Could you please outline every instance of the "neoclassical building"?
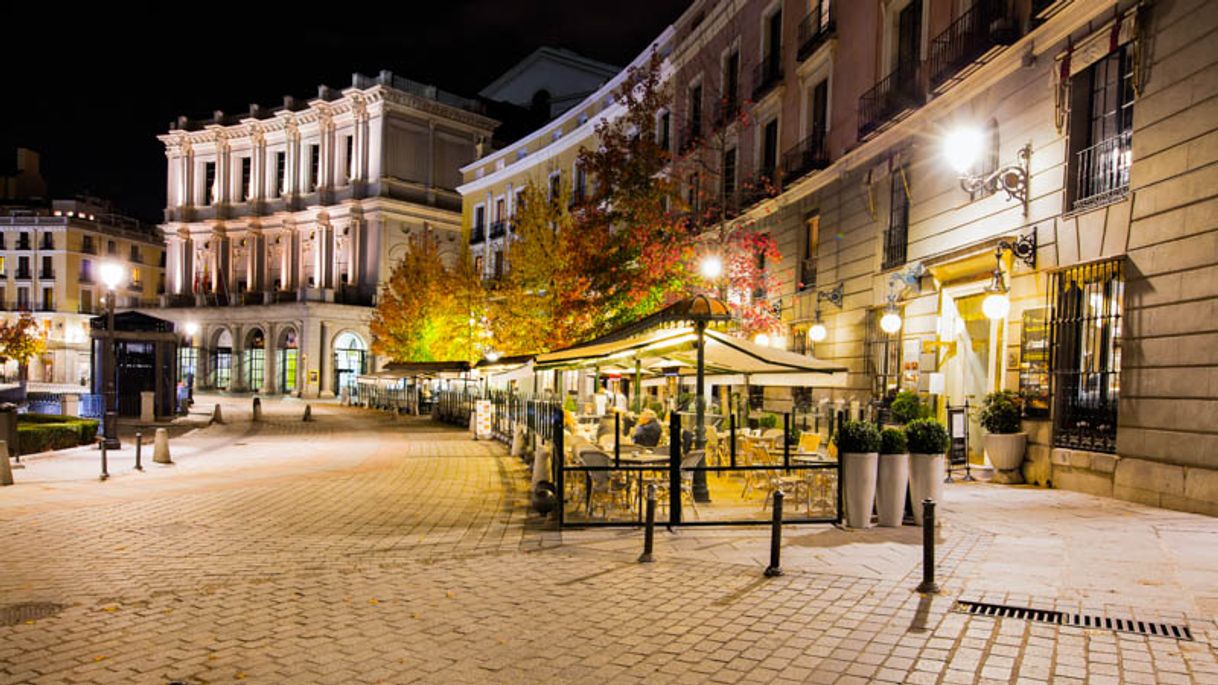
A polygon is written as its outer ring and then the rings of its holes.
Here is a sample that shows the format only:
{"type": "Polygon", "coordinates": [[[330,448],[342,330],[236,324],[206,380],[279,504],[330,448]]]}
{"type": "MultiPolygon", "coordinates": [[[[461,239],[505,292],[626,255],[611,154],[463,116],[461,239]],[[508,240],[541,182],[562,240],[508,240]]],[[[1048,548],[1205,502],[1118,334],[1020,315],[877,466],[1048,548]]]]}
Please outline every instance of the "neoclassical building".
{"type": "Polygon", "coordinates": [[[165,218],[167,291],[154,315],[176,321],[179,331],[197,328],[182,356],[181,377],[193,376],[196,387],[325,397],[337,395],[361,373],[375,368],[368,325],[378,288],[404,254],[409,237],[423,230],[438,233],[445,257],[455,260],[460,248],[460,167],[476,158],[497,123],[483,114],[481,104],[383,71],[374,78],[355,73],[350,87],[340,91],[321,85],[315,99],[303,101],[287,97],[280,108],[254,107],[237,117],[218,112],[209,121],[178,120],[160,139],[165,146],[168,172],[165,218]]]}

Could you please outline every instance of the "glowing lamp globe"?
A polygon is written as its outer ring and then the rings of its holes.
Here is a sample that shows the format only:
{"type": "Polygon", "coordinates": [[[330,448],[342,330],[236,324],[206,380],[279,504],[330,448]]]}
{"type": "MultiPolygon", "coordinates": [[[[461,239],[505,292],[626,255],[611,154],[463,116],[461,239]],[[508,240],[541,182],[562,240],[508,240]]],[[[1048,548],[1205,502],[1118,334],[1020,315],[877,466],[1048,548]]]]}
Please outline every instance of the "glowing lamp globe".
{"type": "Polygon", "coordinates": [[[100,276],[103,283],[108,289],[112,290],[116,288],[123,279],[125,274],[125,270],[121,264],[114,262],[105,262],[99,267],[100,276]]]}
{"type": "Polygon", "coordinates": [[[1008,296],[1003,293],[991,293],[985,297],[982,304],[983,313],[991,320],[997,320],[1004,319],[1007,315],[1010,309],[1010,301],[1008,296]]]}
{"type": "Polygon", "coordinates": [[[809,330],[808,335],[810,340],[815,343],[824,341],[827,337],[827,327],[822,323],[815,323],[809,330]]]}
{"type": "Polygon", "coordinates": [[[722,261],[718,256],[710,255],[702,259],[700,266],[700,271],[703,277],[709,280],[713,280],[719,278],[722,274],[723,268],[722,261]]]}
{"type": "Polygon", "coordinates": [[[500,358],[500,353],[496,351],[488,351],[485,356],[487,360],[491,362],[497,362],[500,358]]]}
{"type": "Polygon", "coordinates": [[[959,174],[964,175],[973,167],[984,146],[984,137],[981,132],[973,128],[962,128],[949,133],[943,141],[943,154],[950,166],[959,174]]]}
{"type": "Polygon", "coordinates": [[[770,339],[768,335],[764,333],[760,333],[755,336],[754,342],[759,345],[768,346],[770,342],[770,339]]]}
{"type": "Polygon", "coordinates": [[[894,311],[887,311],[880,320],[880,327],[885,333],[892,334],[898,332],[902,325],[902,320],[899,314],[894,311]]]}
{"type": "Polygon", "coordinates": [[[187,335],[193,338],[197,334],[199,330],[199,325],[195,322],[187,322],[184,329],[187,335]]]}

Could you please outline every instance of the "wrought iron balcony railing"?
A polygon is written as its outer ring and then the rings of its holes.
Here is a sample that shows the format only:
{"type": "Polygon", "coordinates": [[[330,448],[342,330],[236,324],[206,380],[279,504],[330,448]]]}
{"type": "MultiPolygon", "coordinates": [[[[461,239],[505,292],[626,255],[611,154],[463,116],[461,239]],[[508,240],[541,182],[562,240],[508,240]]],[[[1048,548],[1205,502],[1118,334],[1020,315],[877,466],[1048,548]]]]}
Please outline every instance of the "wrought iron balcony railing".
{"type": "Polygon", "coordinates": [[[827,168],[830,162],[827,150],[825,132],[821,127],[813,130],[811,134],[797,144],[783,155],[784,184],[789,183],[805,175],[811,171],[827,168]]]}
{"type": "Polygon", "coordinates": [[[1131,130],[1110,137],[1077,153],[1076,158],[1077,180],[1073,209],[1080,210],[1114,201],[1124,197],[1128,191],[1132,152],[1131,130]]]}
{"type": "Polygon", "coordinates": [[[491,222],[489,235],[490,239],[494,239],[502,237],[506,232],[506,221],[502,220],[491,222]]]}
{"type": "Polygon", "coordinates": [[[484,242],[486,238],[485,226],[482,224],[478,224],[472,227],[470,238],[470,244],[472,245],[484,242]]]}
{"type": "Polygon", "coordinates": [[[752,95],[754,101],[759,101],[783,79],[783,70],[780,58],[780,53],[771,53],[765,55],[761,62],[754,68],[753,77],[753,88],[752,95]]]}
{"type": "Polygon", "coordinates": [[[945,30],[931,41],[927,65],[929,84],[933,91],[952,81],[957,80],[960,73],[997,46],[1010,45],[1019,36],[1010,8],[1010,0],[976,0],[973,5],[945,30]]]}
{"type": "Polygon", "coordinates": [[[798,27],[798,42],[797,59],[801,62],[809,57],[830,37],[836,32],[834,5],[828,5],[828,0],[817,0],[812,10],[800,23],[798,27]]]}
{"type": "Polygon", "coordinates": [[[734,122],[740,114],[741,108],[738,98],[729,96],[716,103],[714,114],[714,125],[716,129],[722,128],[734,122]]]}
{"type": "Polygon", "coordinates": [[[902,63],[892,72],[880,80],[860,97],[858,134],[861,139],[908,110],[914,109],[924,102],[919,65],[902,63]]]}

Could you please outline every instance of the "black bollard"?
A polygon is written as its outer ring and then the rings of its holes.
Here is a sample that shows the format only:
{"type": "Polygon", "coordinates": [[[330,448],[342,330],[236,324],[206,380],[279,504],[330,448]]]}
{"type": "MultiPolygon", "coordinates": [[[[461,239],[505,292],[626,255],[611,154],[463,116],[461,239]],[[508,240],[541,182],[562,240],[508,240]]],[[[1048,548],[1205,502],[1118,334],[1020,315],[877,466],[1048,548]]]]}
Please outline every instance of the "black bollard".
{"type": "Polygon", "coordinates": [[[109,478],[108,469],[108,452],[105,439],[101,439],[101,469],[100,480],[104,481],[109,478]]]}
{"type": "Polygon", "coordinates": [[[782,535],[781,529],[783,517],[783,504],[786,494],[779,488],[773,494],[773,515],[771,537],[770,563],[763,573],[767,577],[775,577],[783,575],[780,563],[780,555],[782,535]]]}
{"type": "Polygon", "coordinates": [[[142,447],[142,433],[138,431],[135,435],[136,439],[135,448],[135,469],[141,471],[143,470],[141,459],[142,447]]]}
{"type": "Polygon", "coordinates": [[[923,578],[921,583],[917,588],[917,592],[935,594],[939,592],[939,588],[935,581],[935,502],[928,498],[923,501],[923,578]]]}
{"type": "Polygon", "coordinates": [[[648,485],[646,507],[646,512],[644,546],[644,550],[638,560],[641,563],[649,563],[654,561],[653,553],[654,539],[655,509],[656,511],[656,493],[654,483],[648,485]]]}

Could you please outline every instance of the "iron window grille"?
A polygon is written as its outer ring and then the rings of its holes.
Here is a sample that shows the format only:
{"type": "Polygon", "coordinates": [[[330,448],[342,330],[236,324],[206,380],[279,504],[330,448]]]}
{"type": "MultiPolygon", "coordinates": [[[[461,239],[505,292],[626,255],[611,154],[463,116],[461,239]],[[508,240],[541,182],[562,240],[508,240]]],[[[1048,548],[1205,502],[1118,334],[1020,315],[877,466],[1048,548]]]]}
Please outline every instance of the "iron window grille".
{"type": "MultiPolygon", "coordinates": [[[[884,332],[879,323],[885,312],[883,307],[869,309],[865,319],[864,342],[865,354],[863,371],[873,379],[873,397],[882,398],[896,390],[899,381],[900,367],[900,332],[892,334],[884,332]]],[[[899,312],[903,317],[903,310],[899,312]]]]}
{"type": "Polygon", "coordinates": [[[1132,159],[1133,90],[1131,50],[1122,46],[1075,76],[1071,86],[1070,173],[1072,184],[1071,210],[1080,211],[1123,199],[1128,192],[1132,159]]]}
{"type": "Polygon", "coordinates": [[[1114,259],[1076,266],[1051,274],[1049,294],[1051,354],[1050,362],[1053,405],[1053,445],[1058,447],[1110,453],[1115,453],[1120,386],[1121,344],[1124,285],[1123,259],[1114,259]]]}
{"type": "Polygon", "coordinates": [[[884,235],[883,269],[893,269],[906,263],[907,253],[909,202],[905,186],[906,171],[904,167],[899,167],[890,176],[890,208],[889,225],[884,235]]]}

